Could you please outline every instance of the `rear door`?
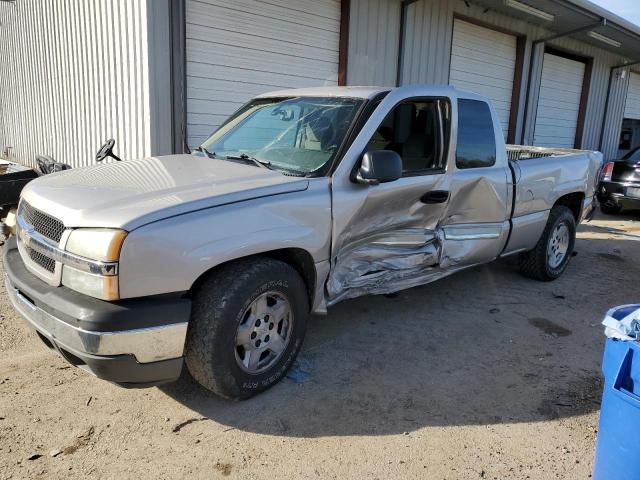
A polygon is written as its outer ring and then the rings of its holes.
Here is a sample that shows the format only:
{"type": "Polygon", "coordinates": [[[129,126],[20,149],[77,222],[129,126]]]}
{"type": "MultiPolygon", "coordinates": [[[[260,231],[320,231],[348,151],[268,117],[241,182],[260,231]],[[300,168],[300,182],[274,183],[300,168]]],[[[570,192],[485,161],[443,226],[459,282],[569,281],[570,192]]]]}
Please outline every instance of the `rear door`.
{"type": "Polygon", "coordinates": [[[504,248],[509,232],[509,222],[512,193],[512,181],[506,158],[506,151],[502,133],[493,127],[499,124],[496,114],[485,101],[464,98],[457,101],[457,137],[455,157],[455,164],[452,168],[451,179],[449,187],[451,197],[441,222],[441,228],[443,232],[443,246],[440,267],[445,272],[472,265],[488,262],[496,258],[504,248]]]}

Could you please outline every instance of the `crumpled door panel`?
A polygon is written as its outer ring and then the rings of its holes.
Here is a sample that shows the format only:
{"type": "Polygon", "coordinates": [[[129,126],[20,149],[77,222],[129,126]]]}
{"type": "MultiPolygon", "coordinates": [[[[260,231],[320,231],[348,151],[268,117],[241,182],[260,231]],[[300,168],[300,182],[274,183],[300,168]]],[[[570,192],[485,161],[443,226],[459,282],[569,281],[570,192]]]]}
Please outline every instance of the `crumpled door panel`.
{"type": "Polygon", "coordinates": [[[412,286],[415,277],[415,286],[423,282],[419,279],[429,268],[438,265],[440,256],[440,243],[434,230],[414,229],[401,229],[380,235],[374,235],[367,239],[363,239],[340,252],[335,261],[335,267],[331,272],[327,286],[330,298],[335,299],[332,303],[340,299],[351,298],[362,295],[388,293],[412,286]]]}
{"type": "MultiPolygon", "coordinates": [[[[358,198],[355,205],[350,205],[352,214],[344,217],[346,221],[342,228],[336,225],[333,249],[332,268],[327,282],[328,304],[334,304],[341,300],[368,294],[390,293],[424,283],[426,274],[433,275],[441,254],[442,232],[438,232],[438,223],[447,204],[425,204],[420,199],[430,190],[446,190],[447,178],[444,174],[422,177],[408,177],[389,184],[382,184],[368,189],[365,195],[358,198]]],[[[340,220],[344,210],[336,212],[337,224],[340,220]]]]}

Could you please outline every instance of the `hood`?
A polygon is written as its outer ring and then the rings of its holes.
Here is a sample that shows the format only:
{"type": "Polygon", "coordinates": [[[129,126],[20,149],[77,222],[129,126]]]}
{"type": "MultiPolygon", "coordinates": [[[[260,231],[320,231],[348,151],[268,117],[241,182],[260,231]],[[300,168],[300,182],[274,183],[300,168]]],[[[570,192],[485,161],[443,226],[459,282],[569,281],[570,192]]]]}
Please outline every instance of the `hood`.
{"type": "Polygon", "coordinates": [[[99,227],[122,228],[129,231],[148,223],[197,210],[267,196],[304,190],[308,187],[308,179],[286,176],[279,172],[247,164],[186,154],[182,154],[111,163],[65,171],[41,177],[29,183],[21,195],[32,206],[60,219],[67,227],[99,227]]]}

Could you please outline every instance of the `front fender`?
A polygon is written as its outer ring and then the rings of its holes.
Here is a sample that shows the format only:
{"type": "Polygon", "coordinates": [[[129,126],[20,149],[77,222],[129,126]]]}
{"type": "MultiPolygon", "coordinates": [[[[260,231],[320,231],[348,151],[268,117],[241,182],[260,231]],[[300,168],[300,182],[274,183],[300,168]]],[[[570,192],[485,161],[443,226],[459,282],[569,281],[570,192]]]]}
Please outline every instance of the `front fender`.
{"type": "Polygon", "coordinates": [[[120,258],[120,298],[129,298],[189,290],[196,279],[213,267],[229,261],[277,249],[296,248],[306,250],[316,263],[328,260],[330,252],[331,206],[328,178],[318,178],[311,181],[308,189],[304,191],[278,195],[193,212],[146,225],[130,232],[124,243],[120,258]]]}

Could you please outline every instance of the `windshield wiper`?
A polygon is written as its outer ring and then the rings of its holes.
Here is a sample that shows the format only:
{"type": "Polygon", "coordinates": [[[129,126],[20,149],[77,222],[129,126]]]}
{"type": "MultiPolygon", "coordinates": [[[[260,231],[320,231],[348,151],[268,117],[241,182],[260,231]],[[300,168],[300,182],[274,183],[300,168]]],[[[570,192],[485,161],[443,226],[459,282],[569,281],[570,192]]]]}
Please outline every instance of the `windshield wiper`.
{"type": "Polygon", "coordinates": [[[206,156],[215,160],[216,156],[215,152],[211,152],[206,149],[206,148],[202,146],[199,146],[193,149],[195,151],[199,151],[205,153],[206,156]]]}
{"type": "Polygon", "coordinates": [[[272,170],[276,170],[285,175],[289,176],[302,177],[306,177],[307,173],[293,170],[278,166],[278,167],[273,166],[271,162],[255,158],[244,153],[243,153],[239,155],[229,155],[224,157],[225,159],[230,160],[239,160],[253,163],[257,166],[268,169],[272,170]]]}
{"type": "Polygon", "coordinates": [[[243,153],[239,155],[230,155],[226,156],[226,159],[231,160],[238,160],[247,161],[251,162],[260,167],[264,168],[273,169],[271,162],[267,161],[260,160],[256,158],[243,153]]]}

